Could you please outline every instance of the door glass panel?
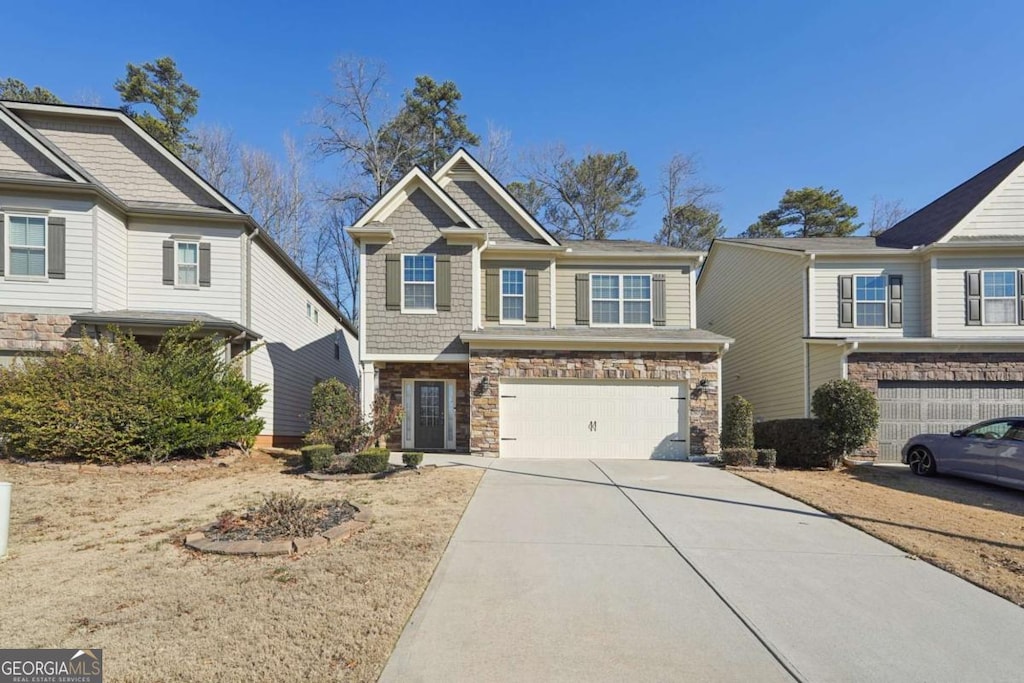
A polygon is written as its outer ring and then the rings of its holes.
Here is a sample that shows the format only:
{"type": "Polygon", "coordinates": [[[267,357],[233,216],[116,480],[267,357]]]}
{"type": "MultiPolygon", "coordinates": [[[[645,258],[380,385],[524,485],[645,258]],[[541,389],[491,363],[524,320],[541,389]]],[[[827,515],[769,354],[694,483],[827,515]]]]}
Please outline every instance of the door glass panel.
{"type": "Polygon", "coordinates": [[[440,387],[432,385],[420,387],[420,413],[419,420],[421,425],[431,427],[441,426],[442,422],[442,403],[440,387]]]}

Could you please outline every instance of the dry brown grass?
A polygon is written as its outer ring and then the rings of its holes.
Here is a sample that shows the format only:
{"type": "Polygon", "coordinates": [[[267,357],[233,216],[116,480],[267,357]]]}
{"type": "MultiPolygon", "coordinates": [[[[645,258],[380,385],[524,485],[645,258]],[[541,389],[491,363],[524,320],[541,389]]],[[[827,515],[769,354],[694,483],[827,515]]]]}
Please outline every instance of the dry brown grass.
{"type": "Polygon", "coordinates": [[[283,463],[260,454],[228,468],[178,473],[145,474],[121,472],[78,473],[33,468],[0,462],[0,480],[14,482],[9,560],[0,562],[0,583],[5,597],[0,626],[0,643],[5,647],[103,647],[107,681],[274,681],[375,680],[423,591],[481,475],[471,468],[440,468],[424,474],[378,481],[316,482],[282,473],[283,463]],[[342,546],[331,546],[299,557],[235,558],[194,553],[179,545],[182,532],[211,521],[225,508],[240,509],[269,491],[297,492],[310,499],[343,498],[372,508],[375,520],[369,528],[342,546]]]}
{"type": "Polygon", "coordinates": [[[978,585],[1019,605],[1024,605],[1024,493],[950,477],[925,478],[913,476],[906,468],[858,467],[848,470],[824,471],[735,471],[738,475],[759,483],[835,516],[841,520],[978,585]]]}

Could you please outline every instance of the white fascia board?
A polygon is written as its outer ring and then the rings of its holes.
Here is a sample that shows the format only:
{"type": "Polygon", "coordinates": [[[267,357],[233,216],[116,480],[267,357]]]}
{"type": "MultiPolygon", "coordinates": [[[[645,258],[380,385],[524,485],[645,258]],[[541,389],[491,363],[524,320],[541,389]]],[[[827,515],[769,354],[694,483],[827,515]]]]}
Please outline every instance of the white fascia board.
{"type": "Polygon", "coordinates": [[[469,354],[446,353],[438,354],[413,354],[391,353],[366,353],[362,360],[366,361],[381,362],[468,362],[469,358],[469,354]]]}

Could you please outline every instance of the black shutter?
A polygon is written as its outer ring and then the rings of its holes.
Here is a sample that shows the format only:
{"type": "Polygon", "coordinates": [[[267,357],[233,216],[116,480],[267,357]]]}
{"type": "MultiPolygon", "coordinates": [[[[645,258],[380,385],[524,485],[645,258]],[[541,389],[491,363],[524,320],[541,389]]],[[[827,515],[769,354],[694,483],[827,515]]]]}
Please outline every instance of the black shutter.
{"type": "Polygon", "coordinates": [[[65,279],[66,275],[66,221],[64,217],[50,217],[47,221],[47,268],[48,276],[53,279],[65,279]]]}
{"type": "Polygon", "coordinates": [[[965,271],[966,315],[966,325],[973,326],[982,325],[982,320],[981,279],[981,275],[980,271],[965,271]]]}
{"type": "Polygon", "coordinates": [[[902,275],[890,275],[888,278],[888,297],[889,319],[888,326],[892,328],[901,328],[903,325],[903,279],[902,275]]]}
{"type": "Polygon", "coordinates": [[[652,321],[655,326],[662,326],[666,325],[666,279],[664,274],[654,274],[652,277],[652,321]]]}
{"type": "Polygon", "coordinates": [[[527,270],[525,273],[525,322],[539,322],[539,293],[538,270],[527,270]]]}
{"type": "Polygon", "coordinates": [[[6,259],[5,242],[6,224],[4,214],[0,213],[0,276],[4,276],[4,264],[6,259]]]}
{"type": "Polygon", "coordinates": [[[1024,325],[1024,270],[1019,270],[1018,273],[1017,284],[1018,306],[1018,324],[1024,325]]]}
{"type": "Polygon", "coordinates": [[[401,306],[401,256],[398,254],[388,254],[386,257],[386,310],[400,310],[401,306]]]}
{"type": "Polygon", "coordinates": [[[435,264],[436,310],[441,311],[451,311],[451,259],[450,255],[444,254],[440,254],[435,257],[435,264]]]}
{"type": "Polygon", "coordinates": [[[589,273],[577,273],[575,278],[576,300],[576,325],[589,325],[590,291],[590,278],[589,273]]]}
{"type": "Polygon", "coordinates": [[[174,253],[175,245],[173,240],[164,240],[162,246],[162,280],[164,285],[175,285],[175,279],[174,268],[175,266],[175,257],[174,253]]]}
{"type": "Polygon", "coordinates": [[[485,272],[485,317],[486,321],[500,321],[500,308],[501,304],[500,295],[500,271],[497,269],[487,269],[485,272]]]}
{"type": "Polygon", "coordinates": [[[838,280],[839,294],[839,327],[844,328],[850,328],[854,327],[854,285],[852,276],[839,276],[838,280]]]}
{"type": "Polygon", "coordinates": [[[199,245],[199,287],[211,287],[211,247],[210,243],[201,242],[199,245]]]}

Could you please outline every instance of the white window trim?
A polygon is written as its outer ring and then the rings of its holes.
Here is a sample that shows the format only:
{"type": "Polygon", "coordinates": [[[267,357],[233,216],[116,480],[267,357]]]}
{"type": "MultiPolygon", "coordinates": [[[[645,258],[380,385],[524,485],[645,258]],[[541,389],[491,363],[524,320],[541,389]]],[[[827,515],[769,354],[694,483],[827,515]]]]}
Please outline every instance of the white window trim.
{"type": "Polygon", "coordinates": [[[990,269],[980,271],[981,317],[981,322],[982,326],[1002,327],[1008,327],[1015,326],[1020,324],[1020,315],[1019,306],[1017,303],[1020,293],[1018,290],[1018,276],[1016,270],[1008,269],[990,269]],[[1011,297],[985,297],[985,275],[988,273],[1010,273],[1012,276],[1013,289],[1014,293],[1011,297]],[[986,321],[985,308],[985,301],[1011,300],[1015,303],[1013,307],[1014,313],[1014,318],[1013,322],[1001,323],[991,323],[986,321]]]}
{"type": "Polygon", "coordinates": [[[888,280],[886,274],[859,273],[853,275],[853,314],[854,328],[873,330],[887,329],[889,325],[889,303],[888,280]],[[885,298],[880,301],[873,300],[863,301],[859,301],[857,297],[857,278],[883,278],[883,290],[885,293],[885,298]],[[883,315],[884,323],[881,325],[862,325],[859,323],[858,308],[858,303],[875,304],[881,304],[883,308],[883,315]]]}
{"type": "Polygon", "coordinates": [[[196,290],[200,289],[200,244],[198,239],[174,239],[174,285],[175,289],[190,290],[196,290]],[[179,261],[179,244],[188,244],[195,245],[196,255],[195,269],[196,275],[196,285],[182,284],[179,279],[180,269],[180,265],[194,265],[192,264],[181,264],[179,261]]]}
{"type": "MultiPolygon", "coordinates": [[[[30,212],[20,212],[4,215],[4,223],[2,227],[5,232],[4,237],[4,280],[30,282],[46,282],[49,278],[48,266],[49,262],[49,246],[48,242],[49,232],[49,216],[30,212]],[[43,248],[44,260],[44,276],[22,275],[15,275],[11,273],[10,260],[11,249],[13,248],[10,237],[10,218],[38,218],[43,217],[44,223],[44,244],[43,248]]],[[[39,247],[30,247],[36,249],[39,247]]]]}
{"type": "MultiPolygon", "coordinates": [[[[424,314],[429,315],[437,313],[437,267],[436,256],[432,254],[413,253],[409,254],[403,253],[401,256],[401,272],[400,311],[404,314],[424,314]],[[406,257],[418,257],[425,256],[430,258],[433,263],[434,280],[430,283],[433,288],[433,306],[429,309],[424,308],[420,309],[407,309],[405,301],[405,288],[406,284],[405,275],[405,261],[406,257]]],[[[409,284],[429,284],[426,282],[413,282],[409,284]]]]}
{"type": "Polygon", "coordinates": [[[499,320],[500,324],[515,325],[526,325],[526,272],[524,268],[503,268],[499,270],[499,320]],[[522,279],[523,293],[519,295],[512,294],[506,295],[503,290],[503,277],[505,272],[518,272],[522,274],[522,279]],[[506,319],[504,316],[504,300],[506,296],[510,298],[518,298],[522,300],[523,304],[522,311],[524,316],[520,319],[506,319]]]}
{"type": "MultiPolygon", "coordinates": [[[[653,275],[649,273],[612,273],[599,272],[590,274],[589,313],[590,327],[633,328],[653,328],[653,275]],[[619,323],[594,323],[593,306],[595,300],[593,280],[595,276],[613,276],[619,278],[619,284],[618,288],[619,294],[618,300],[619,306],[619,323]],[[626,299],[622,282],[623,276],[636,276],[649,278],[650,283],[649,288],[651,295],[646,299],[626,299]],[[650,323],[624,323],[624,305],[625,301],[638,302],[648,302],[650,323]]],[[[598,299],[598,301],[615,301],[612,299],[598,299]]]]}

